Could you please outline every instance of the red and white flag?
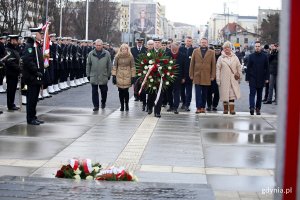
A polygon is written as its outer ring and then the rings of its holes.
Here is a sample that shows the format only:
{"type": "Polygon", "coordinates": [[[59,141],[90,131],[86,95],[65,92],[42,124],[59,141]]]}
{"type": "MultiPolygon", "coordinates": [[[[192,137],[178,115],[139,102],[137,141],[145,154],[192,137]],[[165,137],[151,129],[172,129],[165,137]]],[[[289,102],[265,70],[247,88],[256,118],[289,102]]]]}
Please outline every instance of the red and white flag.
{"type": "Polygon", "coordinates": [[[44,62],[44,66],[46,69],[49,65],[50,49],[50,45],[49,28],[50,22],[46,22],[46,23],[42,28],[42,29],[44,32],[43,50],[44,62]]]}

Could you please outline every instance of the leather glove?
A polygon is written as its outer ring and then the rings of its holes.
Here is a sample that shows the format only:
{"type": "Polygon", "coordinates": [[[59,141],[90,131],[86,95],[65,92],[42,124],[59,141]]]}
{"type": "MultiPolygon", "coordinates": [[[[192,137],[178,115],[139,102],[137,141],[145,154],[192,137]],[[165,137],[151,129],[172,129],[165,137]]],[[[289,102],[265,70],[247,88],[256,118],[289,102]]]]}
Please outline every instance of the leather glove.
{"type": "Polygon", "coordinates": [[[111,76],[113,77],[112,80],[113,84],[115,85],[117,83],[116,78],[116,76],[111,76]]]}
{"type": "Polygon", "coordinates": [[[109,75],[108,79],[109,81],[111,77],[109,75]]]}
{"type": "Polygon", "coordinates": [[[41,77],[39,78],[43,77],[43,74],[41,72],[38,72],[36,73],[37,77],[41,77]]]}
{"type": "Polygon", "coordinates": [[[135,78],[133,77],[131,77],[131,85],[134,84],[135,80],[135,78]]]}
{"type": "Polygon", "coordinates": [[[90,76],[87,77],[88,81],[90,81],[90,76]]]}

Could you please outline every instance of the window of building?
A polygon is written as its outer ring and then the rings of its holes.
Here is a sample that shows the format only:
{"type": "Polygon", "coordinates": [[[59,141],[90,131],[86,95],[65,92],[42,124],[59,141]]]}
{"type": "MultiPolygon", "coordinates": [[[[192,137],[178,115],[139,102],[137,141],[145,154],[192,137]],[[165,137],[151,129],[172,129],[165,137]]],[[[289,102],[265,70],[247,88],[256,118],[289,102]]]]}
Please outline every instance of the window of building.
{"type": "Polygon", "coordinates": [[[247,44],[248,42],[248,38],[244,38],[244,43],[247,44]]]}

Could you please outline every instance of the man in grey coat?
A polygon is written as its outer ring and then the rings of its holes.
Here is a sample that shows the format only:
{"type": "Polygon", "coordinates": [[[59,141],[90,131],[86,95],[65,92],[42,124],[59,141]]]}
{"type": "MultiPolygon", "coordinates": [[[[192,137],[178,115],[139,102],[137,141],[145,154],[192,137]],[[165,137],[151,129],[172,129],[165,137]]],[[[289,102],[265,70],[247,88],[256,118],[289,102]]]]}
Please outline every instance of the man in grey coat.
{"type": "Polygon", "coordinates": [[[98,111],[99,109],[99,98],[98,87],[100,88],[101,94],[101,108],[104,109],[106,104],[107,94],[108,88],[107,84],[110,79],[111,75],[111,58],[110,54],[107,50],[103,49],[103,44],[102,40],[98,39],[95,42],[95,49],[90,52],[87,59],[86,68],[86,73],[89,80],[92,86],[92,99],[94,107],[93,111],[98,111]]]}

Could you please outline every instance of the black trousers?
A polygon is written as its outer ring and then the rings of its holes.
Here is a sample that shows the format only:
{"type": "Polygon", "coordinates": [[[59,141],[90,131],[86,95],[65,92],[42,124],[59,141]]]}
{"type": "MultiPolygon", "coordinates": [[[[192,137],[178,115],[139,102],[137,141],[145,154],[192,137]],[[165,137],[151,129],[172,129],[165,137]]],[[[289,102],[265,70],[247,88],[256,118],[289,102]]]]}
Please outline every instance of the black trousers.
{"type": "Polygon", "coordinates": [[[156,93],[149,93],[148,96],[147,107],[148,105],[148,110],[152,110],[154,105],[154,113],[156,114],[160,114],[161,110],[162,103],[163,97],[164,92],[161,92],[160,96],[156,105],[155,106],[155,102],[157,95],[156,93]]]}
{"type": "Polygon", "coordinates": [[[106,85],[95,85],[91,84],[92,86],[92,100],[94,107],[99,108],[99,96],[98,87],[100,88],[101,96],[101,103],[104,104],[106,103],[108,88],[108,86],[106,85]]]}
{"type": "Polygon", "coordinates": [[[3,81],[5,74],[5,72],[3,68],[1,68],[0,71],[0,85],[3,85],[3,81]]]}
{"type": "Polygon", "coordinates": [[[11,108],[15,107],[14,100],[15,102],[15,94],[17,89],[18,77],[12,76],[8,76],[6,77],[7,85],[7,108],[9,109],[13,109],[11,108]]]}
{"type": "Polygon", "coordinates": [[[37,119],[36,114],[36,108],[38,100],[39,93],[40,89],[40,85],[27,85],[27,102],[26,106],[27,118],[27,122],[29,123],[33,120],[37,119]]]}
{"type": "Polygon", "coordinates": [[[216,108],[218,106],[219,98],[219,91],[218,86],[216,82],[216,80],[212,80],[214,81],[211,81],[211,86],[208,87],[207,96],[207,107],[211,107],[212,106],[216,108]],[[214,93],[214,98],[213,96],[214,93]]]}
{"type": "Polygon", "coordinates": [[[128,104],[129,100],[129,88],[118,88],[119,93],[119,97],[121,105],[121,106],[123,105],[124,107],[124,103],[127,104],[128,104]]]}

